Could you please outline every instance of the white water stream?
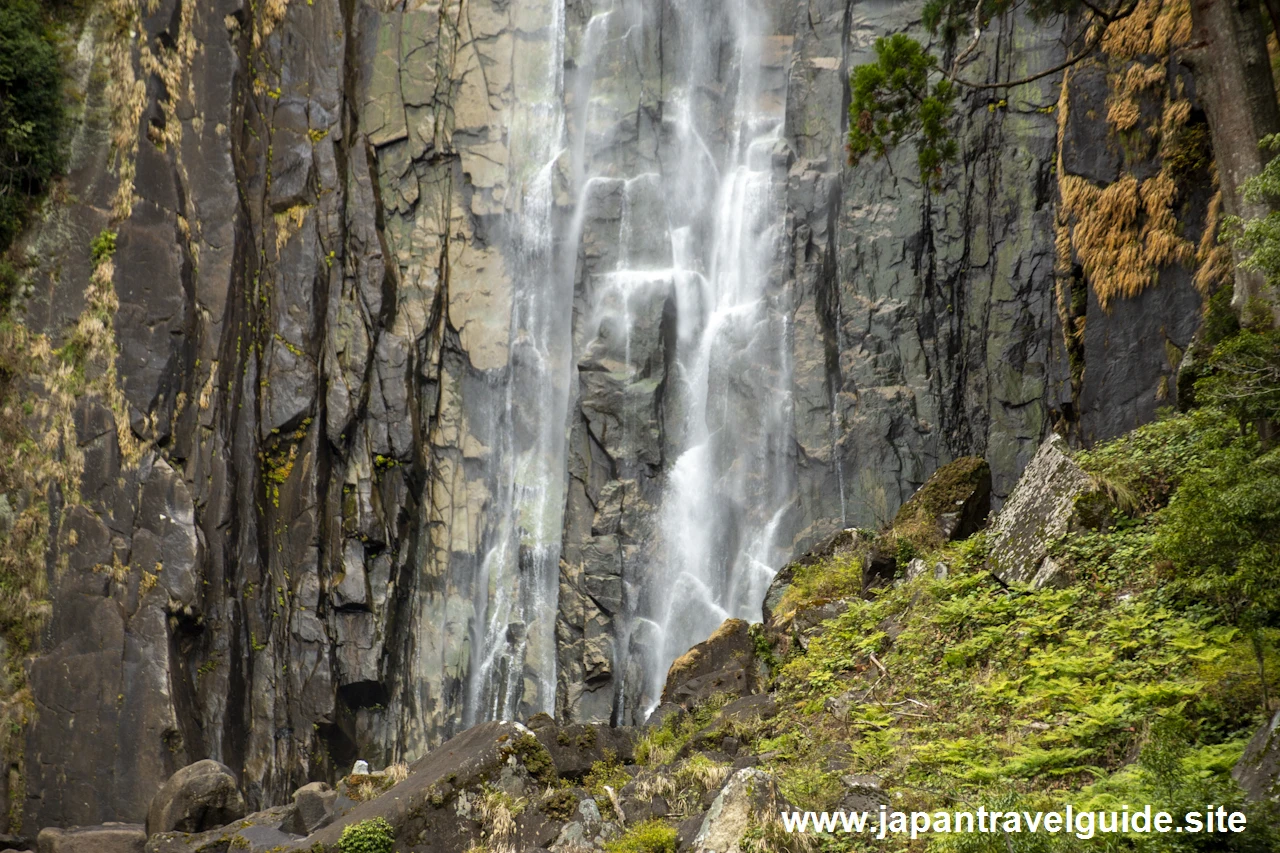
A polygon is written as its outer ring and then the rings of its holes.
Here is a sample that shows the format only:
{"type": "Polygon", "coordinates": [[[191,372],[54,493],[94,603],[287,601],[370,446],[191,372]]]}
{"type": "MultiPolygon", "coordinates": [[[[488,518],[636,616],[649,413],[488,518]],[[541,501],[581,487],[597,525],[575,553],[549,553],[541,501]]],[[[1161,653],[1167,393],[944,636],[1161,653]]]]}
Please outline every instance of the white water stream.
{"type": "MultiPolygon", "coordinates": [[[[785,99],[766,59],[765,15],[749,0],[672,3],[666,14],[679,26],[678,56],[663,56],[658,171],[618,154],[587,132],[598,112],[618,111],[617,63],[604,58],[638,54],[657,37],[658,0],[618,0],[598,6],[578,38],[574,80],[565,88],[565,8],[551,0],[545,61],[518,61],[517,91],[542,93],[537,99],[517,102],[511,110],[509,183],[520,195],[507,201],[506,251],[515,289],[511,326],[511,369],[498,419],[497,490],[490,503],[493,537],[472,588],[474,612],[464,724],[552,710],[556,680],[555,627],[566,479],[566,423],[575,371],[572,344],[576,268],[588,196],[597,188],[621,189],[615,269],[596,272],[582,322],[623,338],[623,360],[632,367],[632,339],[653,316],[633,309],[657,290],[674,295],[677,340],[666,365],[668,457],[652,525],[656,540],[639,549],[640,563],[626,566],[626,611],[616,623],[617,674],[631,672],[631,683],[618,684],[615,720],[636,720],[655,708],[669,662],[732,616],[758,620],[763,594],[784,554],[778,540],[792,493],[789,328],[778,279],[785,234],[782,192],[785,173],[774,163],[783,141],[785,99]],[[557,176],[569,183],[576,209],[556,215],[557,176]]],[[[623,423],[622,430],[649,429],[649,423],[623,423]]]]}

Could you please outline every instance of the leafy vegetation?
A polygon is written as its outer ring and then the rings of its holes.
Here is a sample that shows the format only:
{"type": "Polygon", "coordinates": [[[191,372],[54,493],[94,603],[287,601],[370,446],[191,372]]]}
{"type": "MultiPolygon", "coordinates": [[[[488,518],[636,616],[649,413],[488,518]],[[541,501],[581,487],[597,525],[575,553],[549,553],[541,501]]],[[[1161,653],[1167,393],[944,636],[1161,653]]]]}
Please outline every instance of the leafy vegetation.
{"type": "Polygon", "coordinates": [[[606,844],[606,853],[675,853],[677,838],[676,830],[660,820],[650,820],[631,827],[619,838],[606,844]]]}
{"type": "MultiPolygon", "coordinates": [[[[950,566],[946,577],[926,575],[861,596],[847,556],[804,570],[827,580],[808,579],[792,605],[801,610],[838,596],[849,609],[822,624],[803,647],[793,644],[776,682],[785,710],[752,740],[752,750],[767,755],[785,796],[800,809],[836,809],[848,791],[840,776],[852,772],[880,777],[896,808],[929,810],[1019,805],[1023,808],[1115,808],[1137,802],[1180,813],[1214,802],[1250,811],[1228,773],[1264,717],[1279,656],[1280,598],[1272,592],[1280,545],[1280,451],[1266,449],[1255,430],[1219,405],[1159,419],[1078,459],[1114,499],[1103,529],[1068,534],[1050,549],[1073,578],[1063,589],[1003,588],[987,572],[984,535],[928,549],[926,558],[950,566]]],[[[822,841],[828,851],[903,849],[972,851],[1043,850],[1271,850],[1276,841],[1263,821],[1251,819],[1249,832],[1228,838],[1114,836],[1087,841],[1046,835],[937,837],[917,843],[876,841],[840,834],[822,841]]]]}
{"type": "Polygon", "coordinates": [[[891,148],[911,137],[918,140],[918,163],[922,182],[932,184],[938,179],[943,163],[955,158],[957,146],[943,124],[950,113],[956,89],[946,78],[929,81],[938,63],[916,40],[900,33],[877,39],[875,44],[876,62],[858,66],[851,77],[852,96],[847,147],[850,165],[856,165],[869,153],[879,160],[891,148]]]}
{"type": "Polygon", "coordinates": [[[43,193],[61,165],[60,141],[63,124],[61,88],[62,74],[54,41],[40,6],[33,0],[7,0],[0,8],[0,254],[8,247],[25,222],[32,200],[43,193]]]}
{"type": "MultiPolygon", "coordinates": [[[[1244,182],[1243,199],[1252,204],[1266,205],[1270,212],[1265,216],[1252,218],[1242,223],[1238,220],[1231,223],[1236,229],[1236,246],[1245,255],[1244,266],[1262,272],[1271,288],[1280,288],[1280,156],[1276,156],[1268,162],[1261,173],[1244,182]]],[[[1280,134],[1264,137],[1259,144],[1264,150],[1280,155],[1280,134]]]]}
{"type": "Polygon", "coordinates": [[[391,825],[380,816],[348,825],[342,831],[339,842],[339,853],[393,853],[395,838],[391,825]]]}

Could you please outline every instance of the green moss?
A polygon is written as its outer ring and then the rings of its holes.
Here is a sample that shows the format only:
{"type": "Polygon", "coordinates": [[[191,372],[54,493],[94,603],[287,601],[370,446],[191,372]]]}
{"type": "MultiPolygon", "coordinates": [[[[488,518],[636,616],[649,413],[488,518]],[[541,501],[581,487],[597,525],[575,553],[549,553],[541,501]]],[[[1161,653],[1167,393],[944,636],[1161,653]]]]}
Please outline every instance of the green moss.
{"type": "Polygon", "coordinates": [[[550,754],[533,734],[523,734],[512,742],[504,751],[505,755],[509,756],[513,755],[520,760],[529,774],[535,779],[544,784],[551,784],[556,778],[556,770],[550,754]]]}
{"type": "Polygon", "coordinates": [[[551,791],[542,802],[540,807],[544,813],[554,820],[565,821],[569,820],[577,808],[578,800],[571,790],[563,788],[559,788],[551,791]]]}
{"type": "Polygon", "coordinates": [[[663,821],[655,819],[630,827],[623,836],[605,844],[606,853],[675,853],[677,840],[677,831],[663,821]]]}

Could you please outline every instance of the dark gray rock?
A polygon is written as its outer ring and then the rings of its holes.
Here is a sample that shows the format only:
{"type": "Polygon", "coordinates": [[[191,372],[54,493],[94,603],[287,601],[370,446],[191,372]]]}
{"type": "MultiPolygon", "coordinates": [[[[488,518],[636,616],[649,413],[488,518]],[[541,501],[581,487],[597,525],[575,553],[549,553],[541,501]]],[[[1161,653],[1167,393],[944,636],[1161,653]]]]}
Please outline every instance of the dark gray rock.
{"type": "Polygon", "coordinates": [[[264,853],[286,849],[298,840],[298,836],[282,831],[279,827],[291,822],[294,806],[288,805],[273,808],[247,815],[229,824],[198,833],[176,831],[154,834],[147,840],[145,853],[202,853],[219,850],[248,850],[252,853],[264,853]]]}
{"type": "MultiPolygon", "coordinates": [[[[446,742],[410,766],[409,777],[376,798],[356,805],[329,825],[298,843],[305,850],[319,843],[336,847],[344,826],[380,816],[394,827],[398,845],[427,847],[438,853],[462,853],[480,840],[481,826],[469,811],[486,785],[514,796],[532,796],[541,791],[547,771],[554,772],[546,751],[526,728],[510,723],[484,723],[472,728],[446,742]]],[[[543,845],[557,835],[559,825],[539,809],[527,809],[518,817],[514,841],[517,850],[543,845]]]]}
{"type": "Polygon", "coordinates": [[[293,811],[290,819],[281,827],[291,833],[298,835],[307,835],[323,827],[336,814],[338,793],[322,782],[314,782],[306,785],[296,791],[293,796],[293,811]]]}
{"type": "Polygon", "coordinates": [[[695,646],[674,662],[669,669],[662,693],[662,701],[678,704],[688,710],[714,695],[725,694],[744,696],[757,692],[760,686],[754,643],[746,621],[731,618],[725,621],[710,638],[695,646]]]}
{"type": "Polygon", "coordinates": [[[534,729],[536,736],[550,754],[558,776],[578,781],[589,772],[594,764],[610,758],[622,764],[630,764],[634,759],[634,747],[638,738],[636,730],[630,727],[615,727],[593,724],[568,724],[563,726],[545,725],[534,729]]]}
{"type": "Polygon", "coordinates": [[[229,768],[217,761],[206,759],[183,768],[170,777],[155,795],[148,812],[146,824],[148,835],[173,831],[196,833],[223,826],[244,817],[247,810],[235,777],[229,768]]]}
{"type": "Polygon", "coordinates": [[[1248,799],[1257,802],[1271,801],[1280,803],[1280,713],[1277,713],[1255,733],[1248,744],[1241,758],[1232,771],[1232,776],[1244,791],[1248,799]]]}
{"type": "Polygon", "coordinates": [[[979,456],[962,457],[939,468],[900,509],[893,519],[892,527],[897,536],[909,538],[920,548],[932,547],[946,541],[963,539],[975,533],[983,527],[991,506],[991,467],[979,456]]]}
{"type": "Polygon", "coordinates": [[[40,831],[37,841],[38,853],[143,853],[147,839],[147,833],[140,824],[107,823],[100,825],[67,829],[47,828],[40,831]]]}

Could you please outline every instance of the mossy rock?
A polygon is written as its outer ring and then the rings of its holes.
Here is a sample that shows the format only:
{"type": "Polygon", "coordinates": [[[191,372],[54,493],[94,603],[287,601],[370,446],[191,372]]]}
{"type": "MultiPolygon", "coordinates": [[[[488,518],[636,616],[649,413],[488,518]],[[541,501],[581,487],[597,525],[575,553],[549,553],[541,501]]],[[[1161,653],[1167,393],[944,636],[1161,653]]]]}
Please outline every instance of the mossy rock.
{"type": "Polygon", "coordinates": [[[897,538],[909,540],[918,551],[936,547],[946,541],[964,539],[981,529],[990,510],[991,484],[991,468],[982,457],[970,456],[958,459],[938,469],[920,489],[900,508],[891,527],[897,538]]]}

